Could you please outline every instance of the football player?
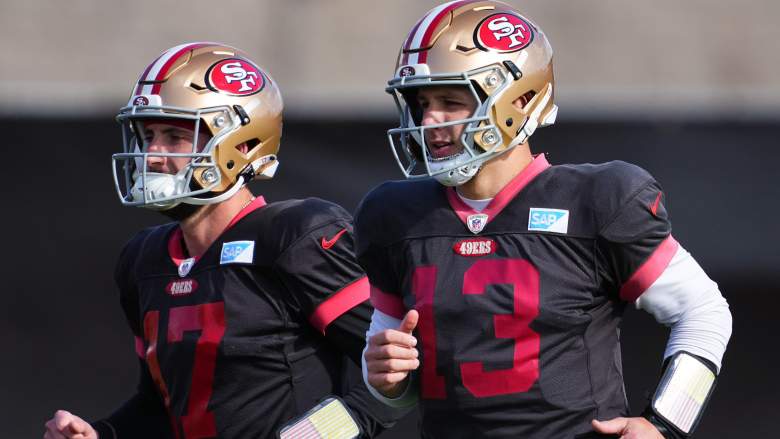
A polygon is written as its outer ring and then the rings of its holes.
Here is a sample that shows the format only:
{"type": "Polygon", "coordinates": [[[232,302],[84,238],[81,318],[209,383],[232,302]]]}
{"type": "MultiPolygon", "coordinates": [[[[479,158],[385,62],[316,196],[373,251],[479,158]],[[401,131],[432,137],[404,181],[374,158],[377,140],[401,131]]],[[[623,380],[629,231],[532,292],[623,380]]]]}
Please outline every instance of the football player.
{"type": "Polygon", "coordinates": [[[696,426],[712,389],[731,331],[731,314],[722,294],[687,251],[673,238],[661,187],[648,172],[625,162],[579,165],[550,165],[543,154],[532,155],[528,140],[537,128],[554,124],[556,113],[551,45],[540,27],[508,5],[499,2],[467,0],[444,3],[424,15],[406,36],[387,90],[397,103],[401,126],[388,132],[391,148],[407,181],[384,183],[366,196],[355,217],[358,258],[369,276],[374,311],[364,356],[364,376],[377,398],[395,407],[421,402],[424,437],[571,438],[618,436],[628,438],[688,437],[696,426]],[[630,416],[622,379],[619,326],[624,308],[634,303],[671,329],[660,383],[644,416],[630,416]]]}
{"type": "Polygon", "coordinates": [[[146,67],[135,85],[128,105],[117,116],[124,133],[124,152],[113,155],[115,184],[122,204],[158,210],[175,221],[137,233],[122,251],[115,273],[121,304],[135,339],[135,349],[141,366],[137,393],[109,417],[89,423],[63,410],[46,423],[45,438],[265,438],[279,434],[283,437],[371,437],[392,424],[400,413],[374,399],[358,376],[351,388],[342,362],[346,355],[358,366],[371,313],[367,279],[354,258],[351,216],[337,205],[315,198],[267,203],[262,196],[254,196],[245,184],[254,179],[272,179],[279,163],[277,157],[282,129],[282,97],[275,81],[242,52],[218,43],[190,43],[170,48],[146,67]],[[289,421],[298,421],[279,431],[289,421]]]}

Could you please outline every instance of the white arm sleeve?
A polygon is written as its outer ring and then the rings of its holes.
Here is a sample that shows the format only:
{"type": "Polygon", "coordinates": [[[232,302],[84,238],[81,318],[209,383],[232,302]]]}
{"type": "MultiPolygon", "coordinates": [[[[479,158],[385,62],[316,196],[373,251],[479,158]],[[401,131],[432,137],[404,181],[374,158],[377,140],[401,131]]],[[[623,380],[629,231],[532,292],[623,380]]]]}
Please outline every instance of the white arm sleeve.
{"type": "Polygon", "coordinates": [[[402,394],[396,398],[389,398],[383,395],[372,386],[368,381],[365,354],[368,344],[369,338],[376,334],[388,329],[395,329],[399,327],[402,321],[401,320],[374,309],[369,328],[366,334],[366,347],[361,358],[363,380],[370,393],[377,399],[389,406],[398,408],[409,407],[417,403],[418,397],[415,373],[411,373],[408,378],[406,388],[402,394]]]}
{"type": "Polygon", "coordinates": [[[680,245],[676,253],[663,273],[636,301],[636,306],[653,315],[658,322],[671,327],[671,332],[664,354],[665,359],[683,350],[704,358],[712,362],[719,371],[732,328],[732,319],[728,304],[721,294],[716,283],[710,279],[690,254],[680,245]]]}

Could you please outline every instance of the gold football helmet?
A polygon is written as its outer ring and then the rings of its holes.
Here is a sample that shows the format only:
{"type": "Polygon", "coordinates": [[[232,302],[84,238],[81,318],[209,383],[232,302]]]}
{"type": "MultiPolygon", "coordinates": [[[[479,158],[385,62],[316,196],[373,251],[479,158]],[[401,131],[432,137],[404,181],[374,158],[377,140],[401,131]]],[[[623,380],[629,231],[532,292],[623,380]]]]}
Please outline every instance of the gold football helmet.
{"type": "Polygon", "coordinates": [[[411,30],[399,53],[394,77],[388,82],[387,92],[393,95],[400,117],[400,127],[387,131],[393,154],[407,179],[432,176],[444,184],[452,186],[464,183],[476,174],[484,162],[526,141],[538,127],[553,124],[558,110],[554,103],[552,49],[541,29],[508,5],[497,1],[462,0],[445,3],[426,13],[411,30]],[[421,125],[421,112],[416,102],[416,91],[419,87],[449,85],[468,87],[478,104],[471,118],[425,126],[421,125]],[[433,159],[425,144],[424,130],[459,124],[465,125],[460,140],[464,148],[460,154],[442,159],[433,159]]]}
{"type": "Polygon", "coordinates": [[[252,178],[272,178],[278,165],[277,155],[282,129],[282,98],[277,85],[268,74],[237,49],[219,43],[198,42],[180,45],[167,50],[146,67],[135,85],[128,105],[120,110],[116,118],[123,128],[124,153],[113,154],[113,173],[118,194],[123,204],[165,210],[182,203],[197,205],[216,203],[229,198],[252,178]],[[192,152],[184,153],[149,152],[143,134],[143,124],[160,121],[190,128],[194,133],[192,152]],[[174,175],[149,171],[147,159],[155,157],[188,157],[190,162],[174,175]],[[208,140],[202,148],[198,148],[198,136],[208,135],[208,140]]]}

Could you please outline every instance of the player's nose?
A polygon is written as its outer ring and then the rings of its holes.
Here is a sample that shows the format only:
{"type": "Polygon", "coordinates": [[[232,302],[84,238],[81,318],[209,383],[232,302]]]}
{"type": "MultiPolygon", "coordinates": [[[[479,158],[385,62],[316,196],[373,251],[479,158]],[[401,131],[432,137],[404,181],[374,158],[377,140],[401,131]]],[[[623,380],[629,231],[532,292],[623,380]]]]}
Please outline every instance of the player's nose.
{"type": "Polygon", "coordinates": [[[444,112],[432,106],[424,110],[423,113],[421,122],[423,126],[438,124],[444,122],[445,118],[444,116],[444,112]]]}
{"type": "Polygon", "coordinates": [[[165,165],[165,158],[160,156],[155,156],[151,155],[147,157],[147,167],[150,171],[157,172],[161,171],[165,165]]]}
{"type": "Polygon", "coordinates": [[[150,171],[157,172],[161,171],[164,167],[166,162],[166,157],[159,154],[163,153],[165,148],[158,142],[153,139],[147,146],[146,151],[148,154],[146,158],[147,167],[150,171]]]}

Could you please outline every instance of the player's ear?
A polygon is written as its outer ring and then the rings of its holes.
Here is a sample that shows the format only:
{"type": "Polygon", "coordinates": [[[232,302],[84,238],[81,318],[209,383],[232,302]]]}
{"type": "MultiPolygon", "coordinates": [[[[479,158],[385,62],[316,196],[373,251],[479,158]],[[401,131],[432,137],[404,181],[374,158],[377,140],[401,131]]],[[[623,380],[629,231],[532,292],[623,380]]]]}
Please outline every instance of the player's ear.
{"type": "Polygon", "coordinates": [[[247,142],[242,142],[242,143],[236,146],[236,149],[243,154],[247,154],[250,148],[249,147],[247,142]]]}

